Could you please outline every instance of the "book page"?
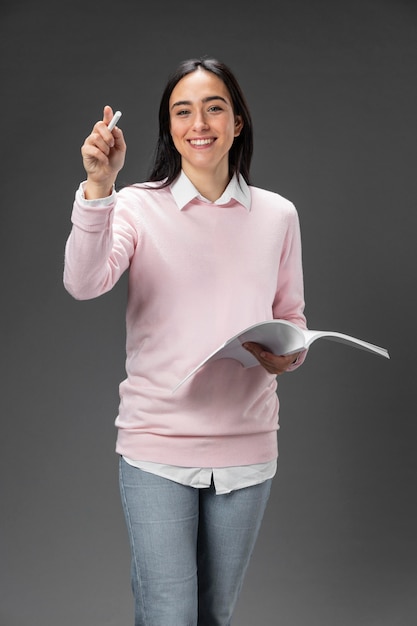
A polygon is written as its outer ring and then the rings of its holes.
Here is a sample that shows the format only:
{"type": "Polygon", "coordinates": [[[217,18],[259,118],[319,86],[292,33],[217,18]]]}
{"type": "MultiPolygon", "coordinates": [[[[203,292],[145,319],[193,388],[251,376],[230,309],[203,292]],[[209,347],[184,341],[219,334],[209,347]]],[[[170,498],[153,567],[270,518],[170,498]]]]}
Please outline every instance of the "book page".
{"type": "Polygon", "coordinates": [[[354,347],[378,354],[388,359],[389,357],[388,351],[384,348],[375,345],[347,334],[341,333],[334,331],[327,331],[305,330],[304,334],[306,338],[306,347],[309,347],[315,340],[322,338],[328,339],[350,345],[354,347]]]}

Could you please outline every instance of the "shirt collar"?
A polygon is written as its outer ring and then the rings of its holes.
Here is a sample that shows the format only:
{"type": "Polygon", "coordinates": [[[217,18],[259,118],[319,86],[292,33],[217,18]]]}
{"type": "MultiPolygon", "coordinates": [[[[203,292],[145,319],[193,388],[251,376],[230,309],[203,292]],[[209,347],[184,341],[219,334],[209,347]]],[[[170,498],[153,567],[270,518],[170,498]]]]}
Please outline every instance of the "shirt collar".
{"type": "Polygon", "coordinates": [[[238,176],[234,175],[220,198],[212,203],[201,195],[187,176],[182,170],[179,176],[170,186],[171,192],[178,207],[181,210],[195,198],[204,202],[221,206],[227,204],[233,199],[244,207],[249,212],[251,208],[251,197],[250,190],[242,175],[238,176]]]}

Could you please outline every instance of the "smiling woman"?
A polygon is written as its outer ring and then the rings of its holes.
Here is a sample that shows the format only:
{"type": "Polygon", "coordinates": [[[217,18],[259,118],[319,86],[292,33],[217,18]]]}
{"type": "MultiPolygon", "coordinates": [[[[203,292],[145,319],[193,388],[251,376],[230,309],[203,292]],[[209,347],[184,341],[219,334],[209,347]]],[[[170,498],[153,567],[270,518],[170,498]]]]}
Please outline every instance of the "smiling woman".
{"type": "MultiPolygon", "coordinates": [[[[178,101],[171,96],[173,92],[182,80],[195,74],[202,72],[220,80],[220,91],[215,91],[207,96],[220,96],[220,102],[214,103],[219,105],[223,97],[224,105],[231,106],[234,116],[240,120],[241,127],[232,144],[229,155],[229,176],[239,172],[248,184],[253,147],[253,135],[251,115],[243,93],[234,75],[226,65],[214,59],[193,59],[182,62],[168,81],[162,96],[159,111],[159,136],[153,168],[149,178],[152,182],[164,180],[168,186],[176,179],[181,170],[181,156],[174,145],[171,133],[172,107],[178,101]]],[[[185,112],[191,103],[187,100],[183,104],[185,112]]],[[[202,98],[201,93],[197,97],[202,98]]]]}
{"type": "Polygon", "coordinates": [[[124,272],[129,269],[129,290],[126,318],[126,379],[121,383],[116,452],[120,455],[120,491],[132,551],[132,586],[135,598],[135,625],[229,626],[243,580],[259,531],[277,464],[278,402],[276,376],[300,366],[306,354],[282,356],[269,353],[256,343],[249,346],[260,365],[246,370],[235,359],[223,359],[203,367],[191,382],[172,395],[173,386],[208,353],[247,326],[275,318],[286,319],[305,329],[300,229],[294,205],[279,195],[250,185],[249,174],[253,143],[251,117],[240,87],[228,67],[213,59],[184,61],[169,80],[161,99],[159,114],[159,138],[149,181],[114,192],[114,183],[124,163],[126,146],[121,128],[108,129],[113,112],[107,105],[81,150],[88,179],[77,190],[72,217],[73,225],[66,247],[64,281],[69,292],[77,299],[93,298],[111,289],[124,272]]]}
{"type": "Polygon", "coordinates": [[[202,195],[213,201],[219,198],[229,182],[229,153],[235,138],[239,136],[243,123],[242,116],[235,114],[228,89],[223,81],[212,73],[201,68],[179,80],[171,95],[170,102],[170,130],[174,145],[181,156],[182,169],[202,195]]]}

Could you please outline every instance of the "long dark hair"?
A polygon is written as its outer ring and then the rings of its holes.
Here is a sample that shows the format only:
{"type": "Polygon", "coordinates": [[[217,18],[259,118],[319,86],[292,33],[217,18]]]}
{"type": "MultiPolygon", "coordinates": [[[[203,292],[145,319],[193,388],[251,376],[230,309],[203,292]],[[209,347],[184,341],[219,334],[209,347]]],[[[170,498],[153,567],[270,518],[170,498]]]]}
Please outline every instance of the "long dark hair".
{"type": "Polygon", "coordinates": [[[150,175],[147,180],[157,182],[162,182],[162,187],[166,187],[176,179],[181,170],[181,157],[174,145],[170,131],[169,101],[173,90],[179,81],[187,75],[201,68],[218,76],[225,84],[230,94],[235,116],[241,116],[243,123],[243,127],[240,135],[236,137],[229,153],[229,174],[231,178],[235,174],[241,174],[249,185],[249,176],[250,166],[253,150],[253,130],[251,116],[243,93],[235,77],[229,68],[223,63],[214,58],[203,58],[184,60],[170,76],[161,99],[159,111],[159,134],[150,175]]]}

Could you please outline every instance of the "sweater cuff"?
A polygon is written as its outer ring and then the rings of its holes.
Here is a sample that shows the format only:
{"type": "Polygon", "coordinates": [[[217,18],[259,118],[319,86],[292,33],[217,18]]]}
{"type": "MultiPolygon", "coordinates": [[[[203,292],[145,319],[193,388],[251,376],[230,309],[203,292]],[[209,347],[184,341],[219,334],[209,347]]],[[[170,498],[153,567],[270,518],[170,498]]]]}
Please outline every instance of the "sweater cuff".
{"type": "Polygon", "coordinates": [[[103,198],[97,199],[86,199],[85,194],[85,186],[87,181],[83,181],[80,185],[77,191],[78,198],[81,204],[88,207],[100,207],[109,206],[114,204],[115,198],[115,187],[113,184],[112,190],[112,194],[103,198]]]}
{"type": "Polygon", "coordinates": [[[84,189],[85,181],[83,181],[76,192],[71,219],[73,224],[84,230],[92,232],[101,231],[108,227],[116,200],[116,194],[114,188],[111,195],[105,198],[89,200],[85,198],[84,189]]]}

